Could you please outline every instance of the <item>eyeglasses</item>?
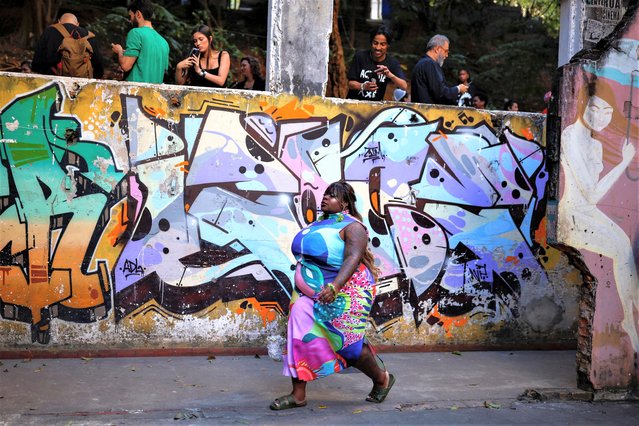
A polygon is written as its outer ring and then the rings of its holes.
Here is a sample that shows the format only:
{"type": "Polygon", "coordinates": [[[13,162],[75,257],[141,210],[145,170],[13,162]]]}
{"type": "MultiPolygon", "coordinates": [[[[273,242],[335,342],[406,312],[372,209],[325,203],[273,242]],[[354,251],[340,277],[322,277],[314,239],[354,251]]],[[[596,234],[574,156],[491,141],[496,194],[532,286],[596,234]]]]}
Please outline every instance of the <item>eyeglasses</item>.
{"type": "Polygon", "coordinates": [[[442,46],[438,46],[445,52],[443,53],[447,54],[449,53],[449,49],[446,49],[442,46]]]}

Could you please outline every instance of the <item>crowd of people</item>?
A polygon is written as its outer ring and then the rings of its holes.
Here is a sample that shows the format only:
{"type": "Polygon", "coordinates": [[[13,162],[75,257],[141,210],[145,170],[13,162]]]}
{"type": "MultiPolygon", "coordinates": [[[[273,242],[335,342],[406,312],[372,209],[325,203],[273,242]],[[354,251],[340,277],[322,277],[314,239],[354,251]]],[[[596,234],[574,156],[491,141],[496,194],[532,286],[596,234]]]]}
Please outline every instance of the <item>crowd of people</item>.
{"type": "MultiPolygon", "coordinates": [[[[412,70],[410,84],[410,89],[408,89],[402,69],[396,59],[386,53],[393,37],[390,31],[385,25],[375,29],[371,34],[371,49],[357,52],[350,66],[348,74],[349,99],[384,101],[387,82],[396,85],[391,97],[395,102],[410,102],[471,107],[478,109],[499,109],[489,102],[488,94],[472,81],[470,71],[466,68],[459,68],[458,73],[458,85],[447,85],[442,69],[444,62],[448,57],[450,49],[450,41],[446,36],[439,34],[432,37],[427,44],[425,53],[412,70]],[[380,41],[380,34],[384,35],[380,41]]],[[[506,98],[503,102],[502,111],[517,112],[521,111],[518,100],[506,98]]],[[[547,107],[551,100],[553,94],[549,91],[543,96],[546,107],[541,113],[547,114],[547,107]]]]}
{"type": "MultiPolygon", "coordinates": [[[[169,66],[169,44],[153,27],[153,6],[149,0],[132,0],[128,6],[129,20],[133,27],[127,34],[125,46],[115,43],[111,43],[111,50],[117,57],[116,69],[105,70],[105,62],[94,34],[80,26],[76,16],[65,12],[57,22],[46,29],[38,41],[32,61],[23,61],[20,71],[44,74],[113,79],[158,84],[164,82],[169,66]]],[[[370,33],[370,48],[356,52],[348,70],[348,100],[385,101],[388,86],[394,86],[390,99],[399,102],[408,102],[450,105],[480,109],[495,109],[485,92],[474,83],[468,68],[462,68],[457,71],[458,85],[448,85],[442,67],[450,52],[450,41],[445,35],[437,34],[428,41],[424,55],[413,68],[409,85],[400,63],[389,51],[393,38],[391,30],[383,24],[370,33]]],[[[183,85],[263,91],[266,85],[258,59],[251,56],[241,57],[238,81],[230,82],[232,60],[228,51],[215,49],[212,30],[207,26],[202,24],[192,31],[192,51],[176,64],[174,79],[176,84],[183,85]]],[[[503,110],[517,112],[521,107],[515,99],[504,99],[503,110]]]]}
{"type": "MultiPolygon", "coordinates": [[[[26,61],[21,64],[21,71],[41,74],[91,78],[103,78],[110,71],[109,77],[119,80],[157,84],[165,82],[165,76],[169,68],[169,43],[153,28],[153,4],[148,0],[132,0],[127,7],[130,22],[133,28],[128,32],[124,46],[117,43],[111,43],[111,51],[117,58],[117,67],[112,70],[105,70],[105,62],[95,35],[80,25],[76,16],[71,13],[63,13],[57,22],[45,29],[36,46],[33,59],[30,63],[26,61]]],[[[248,56],[241,58],[239,74],[242,80],[229,83],[231,60],[229,52],[215,49],[212,31],[207,25],[200,25],[192,31],[192,49],[188,55],[176,64],[175,84],[221,88],[227,87],[248,90],[265,90],[265,83],[259,61],[254,57],[248,56]]]]}
{"type": "MultiPolygon", "coordinates": [[[[476,86],[472,80],[468,69],[464,68],[459,69],[458,74],[459,83],[455,85],[447,85],[442,67],[449,55],[450,41],[446,36],[439,34],[432,37],[427,44],[425,53],[412,70],[409,90],[401,65],[388,51],[392,40],[392,32],[384,25],[372,30],[370,37],[371,49],[357,51],[351,63],[348,73],[348,99],[379,101],[385,100],[386,87],[390,83],[395,86],[392,96],[393,100],[399,102],[410,102],[451,105],[481,109],[491,109],[486,93],[476,86]]],[[[519,106],[517,101],[505,99],[504,110],[519,111],[519,106]]]]}

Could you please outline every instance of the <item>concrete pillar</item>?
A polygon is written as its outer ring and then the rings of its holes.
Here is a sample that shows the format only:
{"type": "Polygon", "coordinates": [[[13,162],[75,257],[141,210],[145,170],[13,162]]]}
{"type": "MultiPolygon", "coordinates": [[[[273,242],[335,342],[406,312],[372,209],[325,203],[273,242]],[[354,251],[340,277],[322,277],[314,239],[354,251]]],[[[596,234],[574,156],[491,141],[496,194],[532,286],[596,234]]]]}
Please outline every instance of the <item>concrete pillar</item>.
{"type": "Polygon", "coordinates": [[[323,96],[326,88],[329,52],[329,39],[332,28],[332,18],[333,4],[332,0],[303,1],[275,0],[270,0],[266,70],[267,68],[267,90],[278,93],[284,92],[294,94],[298,96],[323,96]]]}
{"type": "Polygon", "coordinates": [[[558,66],[561,66],[569,62],[570,58],[582,48],[581,40],[583,7],[581,7],[582,0],[561,0],[560,19],[559,51],[558,60],[558,66]]]}

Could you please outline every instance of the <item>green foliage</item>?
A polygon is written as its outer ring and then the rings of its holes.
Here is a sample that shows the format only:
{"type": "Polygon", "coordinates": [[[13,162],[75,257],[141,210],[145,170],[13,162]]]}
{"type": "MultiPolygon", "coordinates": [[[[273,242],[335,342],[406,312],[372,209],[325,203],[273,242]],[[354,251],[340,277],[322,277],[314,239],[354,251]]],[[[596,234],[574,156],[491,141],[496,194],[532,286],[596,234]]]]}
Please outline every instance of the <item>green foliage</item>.
{"type": "Polygon", "coordinates": [[[553,36],[557,36],[559,32],[560,16],[560,0],[502,0],[495,2],[512,6],[517,6],[521,8],[523,15],[535,19],[541,20],[549,32],[553,36]]]}

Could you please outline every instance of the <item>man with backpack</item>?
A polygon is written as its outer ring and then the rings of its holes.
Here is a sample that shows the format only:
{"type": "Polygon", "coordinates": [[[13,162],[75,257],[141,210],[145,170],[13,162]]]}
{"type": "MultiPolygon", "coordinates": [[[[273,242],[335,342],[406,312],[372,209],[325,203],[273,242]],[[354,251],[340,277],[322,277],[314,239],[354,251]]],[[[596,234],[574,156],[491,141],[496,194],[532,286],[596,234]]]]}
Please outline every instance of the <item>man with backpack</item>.
{"type": "Polygon", "coordinates": [[[102,78],[104,73],[103,62],[96,39],[92,33],[79,25],[76,16],[70,13],[64,13],[60,18],[57,23],[46,28],[37,43],[32,64],[32,69],[35,73],[87,78],[102,78]]]}

